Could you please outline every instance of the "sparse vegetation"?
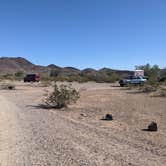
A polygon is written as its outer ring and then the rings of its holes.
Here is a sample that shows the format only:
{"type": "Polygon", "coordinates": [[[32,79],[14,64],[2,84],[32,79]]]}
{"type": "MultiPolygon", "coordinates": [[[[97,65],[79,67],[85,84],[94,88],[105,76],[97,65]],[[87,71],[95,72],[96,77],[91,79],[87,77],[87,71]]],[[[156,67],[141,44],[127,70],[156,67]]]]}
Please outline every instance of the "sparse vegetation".
{"type": "MultiPolygon", "coordinates": [[[[6,63],[6,67],[1,69],[1,74],[0,79],[3,80],[22,80],[24,76],[24,74],[28,74],[30,72],[35,73],[39,73],[41,77],[41,81],[45,80],[48,81],[61,81],[74,82],[74,81],[82,83],[83,82],[93,81],[95,82],[102,83],[106,82],[111,83],[115,82],[124,77],[126,77],[133,74],[133,72],[131,71],[119,70],[113,70],[109,68],[103,68],[99,70],[97,70],[89,68],[82,70],[77,69],[70,67],[64,68],[53,65],[45,66],[39,66],[35,65],[23,58],[19,57],[17,58],[1,58],[2,63],[6,63]],[[14,65],[18,67],[13,68],[11,64],[16,64],[14,65]]],[[[148,84],[152,85],[153,86],[158,86],[159,84],[166,85],[166,69],[161,69],[156,65],[152,66],[149,64],[145,64],[147,65],[136,66],[136,69],[143,69],[145,72],[145,74],[148,78],[148,84]]]]}
{"type": "Polygon", "coordinates": [[[166,89],[164,88],[159,88],[155,94],[154,95],[154,96],[159,97],[166,97],[166,89]]]}
{"type": "Polygon", "coordinates": [[[56,77],[60,74],[60,70],[56,70],[52,69],[50,72],[50,77],[56,77]]]}
{"type": "Polygon", "coordinates": [[[14,80],[14,75],[12,74],[4,74],[4,76],[3,74],[1,78],[4,80],[14,80]]]}
{"type": "Polygon", "coordinates": [[[148,80],[146,84],[140,88],[141,91],[147,93],[152,92],[161,91],[160,85],[162,81],[165,76],[162,72],[162,76],[161,73],[160,75],[161,71],[158,65],[151,66],[150,64],[145,64],[147,65],[137,66],[136,65],[136,69],[139,69],[144,70],[145,74],[146,77],[147,75],[148,80]]]}
{"type": "Polygon", "coordinates": [[[24,72],[23,71],[19,71],[13,74],[9,73],[1,75],[0,78],[3,80],[11,80],[9,81],[16,80],[22,80],[24,76],[24,72]]]}
{"type": "Polygon", "coordinates": [[[54,86],[54,91],[50,94],[49,95],[46,99],[45,102],[46,105],[50,107],[59,108],[65,107],[69,104],[71,103],[75,103],[79,98],[79,92],[77,91],[69,85],[62,84],[58,86],[56,83],[54,86]]]}
{"type": "Polygon", "coordinates": [[[14,84],[4,83],[0,85],[0,89],[7,90],[15,90],[15,85],[14,84]]]}
{"type": "Polygon", "coordinates": [[[141,91],[145,93],[155,92],[157,89],[157,87],[152,85],[146,84],[140,88],[141,91]]]}
{"type": "Polygon", "coordinates": [[[24,76],[24,72],[23,71],[19,71],[15,73],[15,76],[18,77],[23,77],[24,76]]]}
{"type": "Polygon", "coordinates": [[[166,97],[166,89],[162,88],[161,88],[159,92],[159,96],[164,97],[166,97]]]}
{"type": "Polygon", "coordinates": [[[158,65],[151,66],[150,64],[145,64],[147,65],[137,66],[136,65],[136,69],[139,69],[144,70],[145,76],[147,76],[148,79],[147,84],[155,88],[159,86],[159,75],[160,69],[158,65]]]}
{"type": "Polygon", "coordinates": [[[52,85],[52,82],[50,80],[46,80],[41,82],[41,87],[48,87],[52,85]]]}
{"type": "Polygon", "coordinates": [[[16,72],[13,76],[15,80],[22,80],[24,77],[24,72],[23,71],[20,71],[16,72]]]}

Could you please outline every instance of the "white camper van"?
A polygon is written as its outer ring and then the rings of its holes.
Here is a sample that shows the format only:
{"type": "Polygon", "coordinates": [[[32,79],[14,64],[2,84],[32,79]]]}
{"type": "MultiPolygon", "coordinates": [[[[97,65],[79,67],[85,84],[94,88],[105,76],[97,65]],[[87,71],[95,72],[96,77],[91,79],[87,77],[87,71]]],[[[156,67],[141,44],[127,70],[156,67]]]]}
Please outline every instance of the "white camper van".
{"type": "Polygon", "coordinates": [[[144,77],[144,70],[135,70],[134,73],[135,78],[136,77],[140,76],[144,77]]]}
{"type": "Polygon", "coordinates": [[[134,75],[126,78],[119,81],[120,86],[123,86],[121,87],[126,86],[127,86],[131,84],[138,85],[143,85],[147,80],[144,76],[144,70],[135,70],[134,73],[134,75]]]}

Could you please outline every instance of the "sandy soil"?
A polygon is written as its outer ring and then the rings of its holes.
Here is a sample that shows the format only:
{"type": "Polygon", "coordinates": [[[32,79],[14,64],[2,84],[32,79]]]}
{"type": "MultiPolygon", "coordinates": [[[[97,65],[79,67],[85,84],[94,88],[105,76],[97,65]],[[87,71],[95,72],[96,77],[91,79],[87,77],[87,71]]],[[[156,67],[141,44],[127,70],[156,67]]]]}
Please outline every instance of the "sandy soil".
{"type": "Polygon", "coordinates": [[[51,89],[47,87],[43,87],[38,84],[32,84],[16,83],[16,90],[12,91],[4,90],[0,90],[0,165],[3,166],[122,166],[130,165],[135,166],[164,166],[166,162],[166,98],[152,97],[150,95],[138,93],[134,91],[108,84],[87,83],[83,84],[73,83],[73,86],[80,91],[81,97],[76,105],[71,105],[62,111],[50,109],[44,109],[40,107],[45,93],[51,89]],[[151,121],[157,121],[159,129],[158,132],[151,132],[143,131],[151,121]],[[113,114],[114,121],[102,121],[101,118],[108,113],[113,114]],[[85,116],[80,115],[83,113],[85,116]]]}

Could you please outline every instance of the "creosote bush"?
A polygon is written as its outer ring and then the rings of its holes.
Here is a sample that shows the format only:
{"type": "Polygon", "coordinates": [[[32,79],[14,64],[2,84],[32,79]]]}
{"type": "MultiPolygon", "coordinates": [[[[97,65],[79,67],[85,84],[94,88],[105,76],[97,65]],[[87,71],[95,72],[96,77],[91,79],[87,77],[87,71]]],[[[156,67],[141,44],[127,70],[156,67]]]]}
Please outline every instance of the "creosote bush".
{"type": "Polygon", "coordinates": [[[69,104],[72,103],[76,103],[76,102],[79,98],[79,92],[77,91],[69,85],[62,84],[58,86],[56,83],[54,86],[54,91],[50,94],[48,96],[45,101],[45,104],[50,107],[59,108],[65,107],[69,104]]]}

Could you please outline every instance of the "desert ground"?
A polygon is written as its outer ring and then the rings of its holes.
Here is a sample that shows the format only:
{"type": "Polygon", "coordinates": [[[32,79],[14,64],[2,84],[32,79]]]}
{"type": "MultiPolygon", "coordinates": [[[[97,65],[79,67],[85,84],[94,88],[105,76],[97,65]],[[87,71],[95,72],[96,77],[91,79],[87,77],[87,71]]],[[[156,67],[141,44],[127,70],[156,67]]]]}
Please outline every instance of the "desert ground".
{"type": "Polygon", "coordinates": [[[118,87],[117,84],[107,84],[105,83],[99,84],[91,82],[87,83],[72,83],[75,88],[80,91],[81,96],[77,103],[61,110],[53,109],[44,109],[40,105],[47,92],[53,90],[49,87],[43,87],[42,84],[15,82],[16,86],[16,90],[0,90],[0,166],[125,166],[129,165],[134,166],[162,166],[166,165],[166,98],[154,97],[149,94],[138,93],[134,90],[129,90],[125,88],[118,87]],[[144,131],[152,120],[158,123],[158,132],[153,132],[144,131]],[[113,121],[104,121],[100,119],[108,113],[113,115],[113,121]]]}

